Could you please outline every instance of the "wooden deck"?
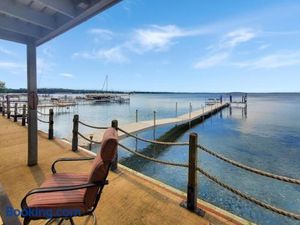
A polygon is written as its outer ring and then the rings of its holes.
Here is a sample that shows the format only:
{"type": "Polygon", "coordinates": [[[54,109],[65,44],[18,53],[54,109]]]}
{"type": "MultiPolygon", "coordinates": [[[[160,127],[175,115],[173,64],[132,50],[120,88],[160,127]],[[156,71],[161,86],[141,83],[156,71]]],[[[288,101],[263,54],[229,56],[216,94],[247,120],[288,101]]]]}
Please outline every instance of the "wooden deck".
{"type": "MultiPolygon", "coordinates": [[[[181,115],[177,117],[158,119],[156,121],[156,126],[160,126],[170,124],[177,124],[189,122],[206,115],[216,110],[220,110],[225,107],[230,105],[228,104],[230,103],[217,103],[213,105],[206,106],[198,110],[191,112],[190,116],[189,113],[181,115]]],[[[147,121],[143,121],[127,124],[119,124],[120,128],[121,128],[129,133],[133,133],[145,130],[154,127],[154,120],[149,120],[147,121]]],[[[86,137],[90,137],[88,136],[93,135],[93,140],[99,142],[101,142],[104,131],[105,130],[96,130],[92,129],[90,133],[86,134],[82,134],[86,137]]],[[[80,137],[79,138],[79,144],[82,146],[86,146],[89,142],[80,137]]],[[[127,136],[122,132],[118,132],[120,138],[127,136]]],[[[68,138],[71,140],[71,137],[68,138]]]]}
{"type": "MultiPolygon", "coordinates": [[[[109,177],[110,184],[104,189],[102,197],[96,211],[96,215],[98,219],[98,224],[108,225],[117,224],[127,225],[159,224],[168,225],[181,224],[185,225],[232,224],[250,224],[245,221],[213,206],[202,201],[198,203],[206,212],[206,216],[202,218],[179,206],[184,196],[182,193],[173,190],[167,186],[120,166],[119,173],[110,172],[109,177]]],[[[1,116],[0,117],[0,153],[1,157],[0,170],[0,181],[10,199],[12,205],[16,208],[20,208],[20,202],[24,195],[30,190],[39,186],[45,178],[51,173],[50,168],[53,161],[60,157],[79,157],[87,154],[86,152],[80,151],[76,153],[72,152],[69,144],[58,139],[51,141],[48,140],[45,134],[39,132],[39,165],[32,167],[27,167],[26,163],[27,159],[27,129],[1,116]]],[[[90,166],[90,162],[70,162],[58,165],[58,171],[83,172],[88,171],[90,166]]],[[[91,221],[85,223],[83,218],[76,218],[75,224],[91,224],[91,221]]],[[[43,224],[42,222],[35,221],[31,224],[43,224]]]]}

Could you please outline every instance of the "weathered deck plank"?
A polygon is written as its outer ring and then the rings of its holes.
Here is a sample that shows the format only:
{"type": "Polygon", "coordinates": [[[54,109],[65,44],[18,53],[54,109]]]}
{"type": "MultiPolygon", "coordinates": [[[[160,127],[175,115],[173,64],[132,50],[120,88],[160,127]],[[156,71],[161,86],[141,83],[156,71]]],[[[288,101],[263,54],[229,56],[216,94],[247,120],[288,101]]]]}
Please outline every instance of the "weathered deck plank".
{"type": "MultiPolygon", "coordinates": [[[[247,224],[244,220],[237,218],[230,214],[205,204],[202,206],[207,208],[205,218],[200,217],[180,207],[179,204],[182,200],[182,196],[163,185],[152,181],[129,170],[121,166],[120,173],[115,173],[111,172],[109,175],[110,184],[104,189],[102,197],[96,211],[96,215],[101,224],[107,224],[126,225],[161,224],[168,225],[179,224],[190,225],[195,224],[199,225],[218,224],[247,224]]],[[[26,163],[27,155],[27,129],[0,116],[0,153],[1,157],[0,170],[0,180],[12,204],[16,208],[20,208],[20,204],[21,200],[28,191],[39,186],[47,175],[51,174],[50,167],[53,161],[60,157],[78,157],[87,154],[82,151],[75,153],[71,151],[70,145],[58,139],[51,141],[47,140],[47,135],[40,133],[38,141],[39,145],[39,166],[27,167],[26,163]]],[[[88,172],[90,167],[90,162],[71,162],[57,165],[58,171],[83,172],[88,172]]],[[[75,224],[85,224],[83,218],[77,218],[75,224]]],[[[31,224],[42,224],[42,222],[34,222],[31,224]]]]}

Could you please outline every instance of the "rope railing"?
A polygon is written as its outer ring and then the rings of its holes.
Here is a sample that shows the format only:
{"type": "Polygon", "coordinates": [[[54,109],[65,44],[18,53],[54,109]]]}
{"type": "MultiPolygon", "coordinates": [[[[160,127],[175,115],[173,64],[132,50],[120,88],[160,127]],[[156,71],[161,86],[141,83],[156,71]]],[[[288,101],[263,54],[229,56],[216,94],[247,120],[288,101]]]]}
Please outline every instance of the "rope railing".
{"type": "Polygon", "coordinates": [[[245,199],[262,207],[266,209],[274,212],[281,215],[298,220],[300,220],[300,215],[295,213],[289,212],[285,210],[275,207],[267,203],[263,202],[238,190],[233,188],[219,180],[214,176],[213,176],[202,169],[198,167],[197,166],[197,171],[204,175],[206,177],[220,186],[233,193],[245,199]]]}
{"type": "MultiPolygon", "coordinates": [[[[264,176],[286,182],[296,184],[300,184],[300,180],[283,176],[277,175],[271,173],[247,166],[243,164],[227,158],[202,146],[197,144],[197,133],[190,134],[190,138],[189,142],[183,142],[179,143],[175,142],[164,142],[152,140],[145,139],[132,134],[118,127],[117,121],[113,121],[111,126],[120,131],[131,137],[135,138],[139,140],[154,144],[176,145],[189,146],[189,162],[188,164],[173,162],[162,160],[148,156],[130,148],[126,146],[121,143],[117,143],[121,148],[137,156],[146,160],[165,165],[178,167],[183,168],[188,168],[188,183],[187,200],[186,207],[192,211],[196,211],[197,207],[197,172],[202,174],[210,180],[229,191],[237,195],[242,198],[251,202],[259,206],[283,216],[285,216],[296,220],[300,220],[300,215],[296,213],[287,211],[264,202],[257,199],[236,189],[221,181],[216,177],[210,174],[206,171],[197,166],[197,149],[200,149],[209,154],[217,158],[233,165],[239,168],[264,176]]],[[[73,138],[72,143],[74,143],[74,140],[78,142],[77,136],[81,137],[91,143],[100,144],[102,143],[89,139],[79,132],[78,131],[78,124],[88,125],[79,121],[78,115],[74,116],[73,138]]],[[[94,127],[93,125],[88,127],[94,127]]],[[[117,156],[115,160],[117,161],[117,156]]]]}
{"type": "Polygon", "coordinates": [[[78,135],[85,140],[91,143],[97,144],[101,144],[101,142],[95,141],[91,139],[89,139],[79,132],[78,131],[78,135]]]}
{"type": "Polygon", "coordinates": [[[87,127],[95,129],[106,129],[109,127],[103,127],[90,125],[85,123],[81,121],[78,121],[78,123],[87,127]]]}
{"type": "Polygon", "coordinates": [[[37,118],[38,121],[44,123],[49,124],[49,121],[45,121],[41,119],[37,118]]]}
{"type": "Polygon", "coordinates": [[[181,146],[186,146],[190,144],[187,142],[163,142],[161,141],[151,140],[139,137],[128,132],[127,132],[124,130],[118,127],[118,130],[126,134],[126,135],[142,141],[154,144],[163,145],[181,146]]]}
{"type": "Polygon", "coordinates": [[[37,111],[37,115],[38,114],[42,116],[49,116],[50,114],[39,112],[41,111],[37,111]]]}
{"type": "Polygon", "coordinates": [[[188,165],[187,164],[183,164],[179,163],[171,162],[160,160],[147,156],[127,147],[120,143],[118,143],[119,146],[131,153],[147,160],[162,164],[172,166],[188,168],[188,165]]]}
{"type": "Polygon", "coordinates": [[[200,145],[198,145],[198,149],[199,148],[205,152],[215,157],[232,165],[237,167],[259,175],[271,178],[289,183],[300,185],[300,180],[297,179],[284,176],[273,174],[272,173],[257,169],[243,164],[235,161],[226,157],[221,155],[221,154],[214,152],[200,145]]]}

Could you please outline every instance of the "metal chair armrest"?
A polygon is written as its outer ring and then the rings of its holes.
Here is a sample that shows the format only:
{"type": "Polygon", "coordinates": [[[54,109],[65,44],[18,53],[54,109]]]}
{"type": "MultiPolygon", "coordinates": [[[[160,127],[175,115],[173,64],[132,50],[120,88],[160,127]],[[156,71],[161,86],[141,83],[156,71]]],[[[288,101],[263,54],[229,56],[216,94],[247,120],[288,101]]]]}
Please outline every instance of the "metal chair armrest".
{"type": "Polygon", "coordinates": [[[23,209],[28,208],[27,202],[27,198],[32,195],[40,193],[60,192],[63,191],[69,191],[87,188],[96,187],[100,187],[108,184],[108,180],[104,180],[106,181],[100,181],[92,183],[89,183],[77,185],[68,186],[50,187],[45,187],[33,189],[27,193],[23,199],[22,198],[21,207],[23,209]]]}
{"type": "Polygon", "coordinates": [[[57,172],[55,168],[56,163],[61,162],[81,161],[93,160],[96,157],[81,157],[77,158],[60,158],[54,161],[51,167],[51,170],[54,175],[57,172]]]}

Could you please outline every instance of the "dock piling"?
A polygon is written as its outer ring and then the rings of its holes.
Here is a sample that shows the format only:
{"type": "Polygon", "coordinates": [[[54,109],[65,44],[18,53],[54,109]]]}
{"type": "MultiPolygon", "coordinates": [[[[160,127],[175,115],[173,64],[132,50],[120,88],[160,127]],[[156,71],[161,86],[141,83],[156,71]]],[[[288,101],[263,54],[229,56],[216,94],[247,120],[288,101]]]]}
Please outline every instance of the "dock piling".
{"type": "Polygon", "coordinates": [[[74,115],[73,122],[73,130],[72,145],[72,151],[78,151],[78,131],[79,119],[79,115],[74,115]]]}
{"type": "Polygon", "coordinates": [[[189,107],[189,128],[191,128],[191,117],[192,109],[192,105],[190,102],[189,107]]]}
{"type": "Polygon", "coordinates": [[[136,109],[136,122],[138,122],[138,109],[136,109]]]}
{"type": "Polygon", "coordinates": [[[49,123],[48,138],[50,140],[54,139],[53,138],[54,128],[53,130],[54,123],[54,119],[53,121],[54,114],[53,109],[49,109],[49,123]]]}
{"type": "Polygon", "coordinates": [[[90,137],[89,150],[91,151],[92,150],[92,146],[93,136],[91,133],[90,137]]]}
{"type": "Polygon", "coordinates": [[[26,124],[26,104],[23,105],[22,114],[22,126],[25,126],[26,124]]]}
{"type": "Polygon", "coordinates": [[[156,137],[156,111],[153,111],[153,125],[154,123],[153,130],[153,138],[155,141],[156,137]]]}
{"type": "Polygon", "coordinates": [[[178,115],[178,102],[176,102],[175,109],[175,116],[177,119],[178,115]]]}
{"type": "MultiPolygon", "coordinates": [[[[118,151],[116,151],[116,153],[115,157],[112,162],[111,166],[111,170],[114,171],[116,171],[118,167],[118,151]]],[[[116,129],[118,132],[118,120],[113,120],[111,123],[111,127],[116,129]]]]}

